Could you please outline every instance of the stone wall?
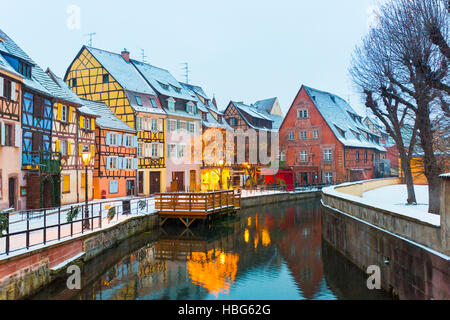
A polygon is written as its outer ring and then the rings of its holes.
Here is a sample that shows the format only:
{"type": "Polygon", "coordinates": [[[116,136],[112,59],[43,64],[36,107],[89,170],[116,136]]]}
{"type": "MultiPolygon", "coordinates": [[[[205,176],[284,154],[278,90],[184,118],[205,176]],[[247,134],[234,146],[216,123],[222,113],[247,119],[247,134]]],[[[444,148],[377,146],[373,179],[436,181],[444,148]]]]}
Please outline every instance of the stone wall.
{"type": "Polygon", "coordinates": [[[442,213],[440,226],[432,225],[422,221],[365,204],[361,201],[350,200],[344,195],[338,195],[344,189],[347,194],[355,195],[366,191],[375,186],[379,187],[389,185],[390,182],[385,179],[378,181],[369,181],[366,187],[363,183],[349,184],[329,189],[324,189],[322,196],[323,211],[322,220],[323,238],[365,272],[370,264],[380,266],[382,285],[384,289],[390,291],[402,299],[450,299],[450,248],[449,243],[450,211],[446,209],[450,205],[449,198],[450,183],[448,177],[443,177],[443,185],[441,197],[442,213]]]}
{"type": "Polygon", "coordinates": [[[156,215],[144,216],[133,217],[108,228],[90,233],[55,244],[45,246],[45,247],[12,257],[8,259],[0,260],[0,300],[10,300],[28,297],[60,276],[66,274],[66,269],[69,265],[76,264],[82,264],[94,258],[106,250],[115,246],[125,239],[137,234],[153,228],[159,227],[159,221],[156,215]],[[64,262],[75,257],[75,259],[65,266],[64,262]]]}
{"type": "Polygon", "coordinates": [[[309,192],[295,192],[272,194],[261,196],[246,197],[241,199],[241,207],[242,209],[251,207],[276,203],[306,199],[320,197],[321,193],[320,191],[313,191],[309,192]]]}
{"type": "Polygon", "coordinates": [[[352,183],[343,185],[344,186],[338,186],[334,188],[342,193],[344,193],[360,197],[362,197],[364,192],[391,185],[400,184],[400,178],[387,178],[385,179],[377,179],[368,181],[352,183]]]}

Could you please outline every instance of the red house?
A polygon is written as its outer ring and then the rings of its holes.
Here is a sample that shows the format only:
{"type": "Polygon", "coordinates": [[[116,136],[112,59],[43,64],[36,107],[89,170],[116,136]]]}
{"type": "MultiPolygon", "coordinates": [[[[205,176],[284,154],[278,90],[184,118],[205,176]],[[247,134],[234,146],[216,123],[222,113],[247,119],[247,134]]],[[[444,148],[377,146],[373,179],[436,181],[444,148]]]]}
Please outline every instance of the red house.
{"type": "Polygon", "coordinates": [[[294,183],[298,185],[305,185],[313,183],[320,183],[335,184],[350,181],[355,181],[375,178],[375,170],[374,165],[387,150],[380,143],[380,136],[374,133],[365,125],[361,116],[356,113],[346,101],[335,95],[304,86],[303,85],[294,100],[280,128],[280,162],[284,164],[284,168],[293,170],[294,183]]]}

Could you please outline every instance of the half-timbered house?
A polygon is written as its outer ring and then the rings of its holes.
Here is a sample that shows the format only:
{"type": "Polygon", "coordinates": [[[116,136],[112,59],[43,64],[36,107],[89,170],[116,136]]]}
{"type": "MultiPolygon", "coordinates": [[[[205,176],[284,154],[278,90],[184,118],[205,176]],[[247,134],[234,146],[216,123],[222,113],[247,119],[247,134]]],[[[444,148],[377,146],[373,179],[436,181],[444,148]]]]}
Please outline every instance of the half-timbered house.
{"type": "Polygon", "coordinates": [[[154,194],[166,189],[165,131],[164,121],[167,116],[160,104],[157,94],[140,74],[131,61],[129,52],[125,50],[120,54],[114,53],[99,49],[84,46],[69,67],[65,76],[65,80],[68,84],[80,97],[94,101],[103,102],[113,111],[115,115],[130,127],[137,130],[138,140],[139,171],[137,177],[137,194],[142,195],[154,194]]]}
{"type": "Polygon", "coordinates": [[[277,130],[273,128],[274,120],[266,112],[262,112],[254,105],[247,105],[242,102],[231,101],[223,112],[226,120],[233,129],[236,135],[234,142],[234,155],[232,178],[233,185],[237,186],[249,183],[256,184],[261,179],[263,174],[262,169],[268,166],[271,162],[266,159],[260,159],[265,150],[268,160],[273,158],[271,150],[272,146],[271,144],[272,136],[277,130]],[[244,149],[246,154],[238,155],[239,135],[242,135],[245,141],[244,149]],[[261,151],[260,148],[266,149],[261,151]]]}
{"type": "Polygon", "coordinates": [[[285,167],[293,170],[294,179],[296,184],[305,185],[316,183],[334,184],[343,182],[375,178],[375,170],[374,163],[387,151],[380,143],[380,137],[374,133],[364,124],[363,119],[345,100],[333,94],[308,87],[302,86],[294,100],[280,128],[281,159],[285,161],[285,167]]]}
{"type": "Polygon", "coordinates": [[[52,102],[53,96],[44,84],[51,81],[48,76],[15,42],[0,30],[0,52],[3,57],[14,70],[23,76],[21,121],[22,129],[22,150],[21,163],[22,167],[21,182],[21,200],[26,200],[26,207],[31,209],[60,206],[60,158],[58,153],[52,152],[52,131],[53,109],[52,102]]]}
{"type": "Polygon", "coordinates": [[[200,189],[200,175],[201,159],[195,156],[196,141],[201,141],[201,118],[198,112],[195,99],[191,95],[167,70],[156,67],[147,63],[139,62],[135,60],[131,60],[133,64],[147,82],[157,94],[160,102],[168,117],[166,121],[167,167],[167,181],[168,189],[182,191],[192,191],[200,189]]]}
{"type": "Polygon", "coordinates": [[[96,145],[93,183],[94,185],[94,199],[106,199],[136,195],[136,173],[138,169],[138,164],[137,151],[138,141],[136,131],[118,118],[106,104],[82,99],[84,107],[99,116],[96,120],[95,134],[96,138],[96,145]]]}
{"type": "Polygon", "coordinates": [[[19,201],[20,162],[21,132],[20,118],[21,112],[21,94],[23,77],[13,69],[0,54],[0,209],[11,208],[18,209],[22,207],[19,201]]]}
{"type": "Polygon", "coordinates": [[[52,140],[52,146],[53,152],[61,154],[61,205],[68,204],[85,201],[85,169],[83,161],[81,159],[81,154],[86,147],[91,151],[91,164],[88,168],[88,198],[92,200],[93,194],[93,175],[95,151],[95,121],[96,115],[92,113],[86,108],[82,108],[82,101],[67,85],[62,79],[58,77],[48,68],[46,72],[53,83],[45,83],[46,87],[54,96],[53,105],[52,140]]]}
{"type": "Polygon", "coordinates": [[[221,189],[225,190],[231,188],[230,175],[231,167],[226,160],[227,146],[226,142],[227,136],[227,132],[232,134],[233,130],[229,124],[225,120],[223,114],[206,94],[201,87],[184,83],[180,83],[191,95],[196,101],[199,114],[202,119],[202,150],[201,185],[201,191],[217,190],[221,189]]]}

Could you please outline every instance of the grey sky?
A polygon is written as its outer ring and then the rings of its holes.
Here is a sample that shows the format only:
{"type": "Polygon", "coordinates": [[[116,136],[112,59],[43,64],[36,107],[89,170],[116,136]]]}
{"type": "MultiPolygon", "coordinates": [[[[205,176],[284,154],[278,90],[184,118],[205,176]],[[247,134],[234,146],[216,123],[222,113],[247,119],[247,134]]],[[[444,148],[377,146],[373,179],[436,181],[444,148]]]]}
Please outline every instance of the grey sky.
{"type": "Polygon", "coordinates": [[[213,0],[167,1],[128,1],[82,0],[34,1],[16,0],[2,3],[0,14],[0,28],[11,37],[43,68],[49,67],[60,76],[64,75],[66,69],[83,44],[87,44],[89,32],[96,32],[93,46],[118,53],[126,47],[135,59],[141,60],[141,49],[145,49],[146,61],[169,70],[179,81],[184,81],[181,62],[188,62],[191,70],[191,83],[202,86],[211,97],[214,93],[222,110],[230,100],[252,103],[258,100],[278,96],[285,113],[290,106],[301,84],[332,92],[347,100],[360,112],[364,111],[359,97],[352,88],[348,74],[350,56],[355,46],[367,32],[367,13],[374,0],[321,0],[261,1],[239,0],[217,1],[213,0]],[[77,5],[81,10],[81,20],[80,29],[70,30],[67,25],[69,15],[67,11],[70,5],[77,5]]]}

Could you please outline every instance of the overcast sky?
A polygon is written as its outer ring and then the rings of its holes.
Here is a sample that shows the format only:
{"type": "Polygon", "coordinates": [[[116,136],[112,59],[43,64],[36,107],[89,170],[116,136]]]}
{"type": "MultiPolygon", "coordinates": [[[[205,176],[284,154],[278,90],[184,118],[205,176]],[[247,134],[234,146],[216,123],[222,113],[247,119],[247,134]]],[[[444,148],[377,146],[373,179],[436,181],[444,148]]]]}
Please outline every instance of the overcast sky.
{"type": "Polygon", "coordinates": [[[11,37],[44,69],[49,67],[61,77],[83,44],[87,44],[89,38],[86,34],[96,32],[92,46],[119,53],[126,47],[134,59],[141,60],[141,48],[145,53],[147,62],[170,71],[180,81],[184,81],[182,62],[188,62],[191,74],[190,83],[202,86],[211,99],[215,93],[220,109],[225,108],[229,100],[242,101],[249,104],[259,100],[278,96],[283,110],[287,111],[302,84],[334,93],[349,101],[358,112],[365,112],[359,97],[352,87],[348,73],[351,52],[367,32],[369,12],[375,0],[293,0],[289,1],[207,0],[140,1],[136,0],[117,1],[95,0],[46,0],[34,1],[16,0],[2,3],[0,13],[0,28],[11,37]],[[74,8],[80,8],[79,21],[74,8]]]}

